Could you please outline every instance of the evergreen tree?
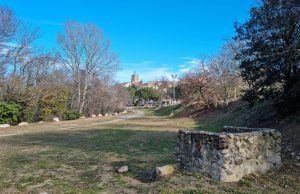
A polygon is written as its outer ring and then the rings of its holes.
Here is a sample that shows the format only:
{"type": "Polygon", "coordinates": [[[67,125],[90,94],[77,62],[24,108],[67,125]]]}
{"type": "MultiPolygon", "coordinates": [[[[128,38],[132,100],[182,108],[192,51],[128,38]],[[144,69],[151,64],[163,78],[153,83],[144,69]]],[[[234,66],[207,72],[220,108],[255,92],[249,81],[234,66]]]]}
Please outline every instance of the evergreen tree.
{"type": "Polygon", "coordinates": [[[240,63],[241,75],[250,87],[245,96],[248,101],[254,102],[258,100],[265,100],[279,98],[296,102],[300,95],[300,48],[300,4],[299,0],[262,0],[260,6],[251,9],[251,18],[242,25],[236,24],[236,30],[237,34],[234,40],[240,44],[236,51],[236,58],[240,63]]]}

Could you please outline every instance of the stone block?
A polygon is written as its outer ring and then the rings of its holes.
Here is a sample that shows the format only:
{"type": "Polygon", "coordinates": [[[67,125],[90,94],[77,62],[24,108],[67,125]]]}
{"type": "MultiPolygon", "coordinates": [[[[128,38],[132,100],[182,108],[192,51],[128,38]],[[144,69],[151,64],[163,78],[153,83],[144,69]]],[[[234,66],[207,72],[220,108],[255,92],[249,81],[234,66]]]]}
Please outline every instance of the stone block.
{"type": "Polygon", "coordinates": [[[176,160],[179,166],[184,169],[197,172],[201,172],[209,174],[214,179],[226,182],[233,182],[238,181],[247,175],[254,173],[263,173],[270,169],[279,167],[282,165],[281,160],[281,135],[276,129],[236,127],[225,126],[223,133],[215,133],[202,131],[180,130],[178,133],[179,142],[176,149],[176,160]]]}

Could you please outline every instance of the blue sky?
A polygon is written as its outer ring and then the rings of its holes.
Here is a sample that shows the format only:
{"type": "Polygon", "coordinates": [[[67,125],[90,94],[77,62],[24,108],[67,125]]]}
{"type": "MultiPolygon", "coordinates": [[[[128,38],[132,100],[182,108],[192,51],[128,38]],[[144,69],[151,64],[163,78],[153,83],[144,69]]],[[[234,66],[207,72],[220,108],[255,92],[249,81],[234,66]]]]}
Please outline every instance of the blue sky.
{"type": "Polygon", "coordinates": [[[206,55],[208,56],[216,54],[227,39],[234,35],[234,21],[243,22],[249,17],[249,12],[250,8],[256,5],[256,0],[145,0],[86,0],[82,1],[60,0],[43,1],[39,0],[1,0],[1,5],[6,5],[13,9],[18,17],[31,23],[33,26],[38,27],[42,36],[37,43],[45,48],[51,48],[56,47],[56,37],[57,33],[62,31],[64,22],[69,20],[97,24],[104,32],[107,38],[111,39],[112,43],[112,50],[118,54],[121,62],[119,71],[114,78],[122,83],[130,80],[130,75],[135,71],[139,74],[143,81],[159,79],[164,75],[170,77],[171,73],[180,75],[194,64],[200,56],[206,55]]]}

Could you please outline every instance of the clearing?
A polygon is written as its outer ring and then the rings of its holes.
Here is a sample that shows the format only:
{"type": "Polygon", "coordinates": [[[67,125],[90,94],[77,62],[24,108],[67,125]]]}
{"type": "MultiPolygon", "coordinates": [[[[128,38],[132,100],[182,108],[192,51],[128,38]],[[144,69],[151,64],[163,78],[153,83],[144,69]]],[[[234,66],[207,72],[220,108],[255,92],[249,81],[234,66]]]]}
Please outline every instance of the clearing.
{"type": "Polygon", "coordinates": [[[186,172],[177,172],[173,175],[150,183],[147,178],[149,173],[154,167],[175,163],[175,150],[178,129],[187,128],[198,128],[198,122],[188,118],[179,118],[173,119],[163,116],[153,114],[153,111],[147,111],[145,116],[139,111],[127,115],[112,117],[92,118],[56,123],[33,124],[23,127],[15,127],[0,130],[0,193],[36,193],[40,192],[55,193],[190,193],[300,193],[300,170],[289,161],[285,161],[285,165],[280,169],[269,172],[265,175],[252,175],[236,183],[223,183],[215,181],[205,175],[186,172]],[[129,172],[122,174],[115,173],[115,169],[123,165],[129,165],[129,172]]]}

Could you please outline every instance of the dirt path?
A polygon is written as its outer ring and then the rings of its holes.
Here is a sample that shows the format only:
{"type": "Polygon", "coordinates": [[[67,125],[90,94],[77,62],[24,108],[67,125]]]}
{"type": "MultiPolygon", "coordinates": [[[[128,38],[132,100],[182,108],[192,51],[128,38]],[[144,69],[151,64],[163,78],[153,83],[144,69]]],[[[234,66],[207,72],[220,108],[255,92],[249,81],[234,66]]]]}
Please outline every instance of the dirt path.
{"type": "Polygon", "coordinates": [[[140,111],[133,111],[135,112],[131,113],[114,117],[107,117],[89,118],[71,121],[63,121],[56,123],[49,122],[45,123],[33,123],[27,126],[14,126],[9,128],[1,129],[0,130],[0,138],[2,137],[6,137],[25,134],[43,132],[49,131],[53,131],[70,130],[82,128],[94,126],[107,124],[114,123],[122,121],[136,118],[140,118],[144,116],[144,112],[140,111]]]}

